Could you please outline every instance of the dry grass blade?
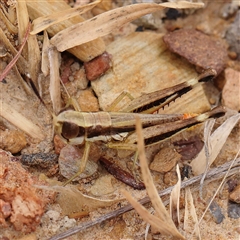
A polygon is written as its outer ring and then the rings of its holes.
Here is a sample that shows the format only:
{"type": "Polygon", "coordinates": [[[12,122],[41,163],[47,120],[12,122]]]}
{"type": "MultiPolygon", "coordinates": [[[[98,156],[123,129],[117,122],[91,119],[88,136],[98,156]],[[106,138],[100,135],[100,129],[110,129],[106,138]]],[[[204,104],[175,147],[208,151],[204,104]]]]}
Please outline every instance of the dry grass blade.
{"type": "Polygon", "coordinates": [[[142,16],[156,11],[161,10],[167,7],[172,8],[176,8],[180,9],[185,8],[200,8],[205,5],[202,3],[191,3],[189,2],[182,1],[175,3],[165,3],[161,4],[149,3],[134,4],[115,9],[101,14],[93,18],[81,23],[72,26],[62,31],[57,34],[51,39],[51,43],[56,46],[59,51],[61,52],[73,47],[93,40],[108,34],[117,28],[142,16]]]}
{"type": "Polygon", "coordinates": [[[158,230],[163,234],[170,235],[174,235],[179,239],[184,239],[184,238],[178,231],[178,234],[176,234],[175,225],[174,228],[173,228],[157,217],[148,212],[146,208],[145,208],[139,203],[131,197],[130,193],[125,190],[122,191],[124,195],[129,202],[143,219],[153,227],[158,230]]]}
{"type": "MultiPolygon", "coordinates": [[[[17,34],[18,32],[18,28],[15,26],[13,24],[8,18],[8,16],[9,18],[8,13],[4,7],[3,5],[4,4],[0,5],[0,18],[6,26],[9,32],[13,34],[17,34]]],[[[9,9],[8,10],[9,12],[9,9]]]]}
{"type": "Polygon", "coordinates": [[[48,52],[50,67],[50,84],[49,88],[51,100],[53,104],[53,111],[56,115],[57,114],[60,112],[61,108],[61,101],[60,82],[60,76],[59,72],[60,64],[60,58],[59,53],[55,47],[54,46],[50,46],[49,50],[48,48],[48,52]]]}
{"type": "MultiPolygon", "coordinates": [[[[28,27],[29,22],[29,18],[28,14],[25,0],[18,0],[16,5],[16,9],[18,25],[18,38],[19,44],[21,44],[23,43],[25,38],[24,37],[26,30],[28,27]]],[[[22,55],[26,58],[28,54],[27,47],[23,49],[23,53],[22,55]]]]}
{"type": "Polygon", "coordinates": [[[196,227],[197,225],[196,230],[197,239],[201,239],[199,226],[198,225],[198,221],[196,211],[196,209],[194,205],[192,194],[189,186],[185,190],[185,207],[184,224],[184,230],[187,232],[192,233],[193,229],[189,229],[193,226],[193,223],[196,227]]]}
{"type": "Polygon", "coordinates": [[[150,199],[156,212],[158,217],[156,217],[147,212],[147,210],[142,207],[141,204],[137,203],[134,199],[131,198],[130,194],[126,194],[124,191],[125,196],[130,202],[134,207],[136,211],[140,214],[142,218],[152,225],[155,228],[163,234],[169,235],[181,239],[185,239],[183,235],[178,231],[166,209],[161,199],[158,194],[156,187],[154,185],[152,177],[147,164],[147,160],[145,154],[145,149],[143,137],[142,132],[141,122],[139,117],[136,122],[136,130],[138,137],[138,150],[143,180],[150,199]]]}
{"type": "Polygon", "coordinates": [[[25,118],[25,117],[15,110],[9,105],[3,101],[1,101],[1,107],[0,116],[4,118],[15,126],[23,131],[33,138],[41,140],[43,140],[45,136],[43,134],[40,128],[29,120],[25,118]]]}
{"type": "MultiPolygon", "coordinates": [[[[210,135],[209,143],[211,146],[211,152],[209,152],[209,166],[211,165],[216,158],[226,141],[228,137],[235,125],[236,125],[240,118],[240,114],[236,114],[225,121],[221,126],[217,128],[211,136],[210,135]]],[[[206,163],[207,163],[204,149],[201,150],[201,151],[195,159],[191,162],[192,170],[195,175],[198,175],[204,172],[206,168],[206,163]]]]}
{"type": "Polygon", "coordinates": [[[45,30],[44,32],[44,37],[43,41],[42,54],[41,69],[45,77],[49,74],[49,63],[48,54],[48,50],[50,46],[50,43],[47,32],[45,30]]]}
{"type": "Polygon", "coordinates": [[[47,16],[41,17],[38,18],[33,21],[32,26],[32,32],[31,30],[30,34],[36,34],[55,24],[70,18],[77,16],[86,12],[90,10],[94,7],[99,3],[101,2],[101,0],[97,0],[97,1],[91,3],[83,6],[75,7],[77,8],[72,8],[62,11],[57,12],[47,16]]]}
{"type": "Polygon", "coordinates": [[[20,57],[21,55],[21,53],[26,43],[30,30],[30,22],[29,24],[24,37],[24,40],[19,50],[15,56],[12,60],[7,66],[1,74],[0,77],[0,82],[5,78],[8,73],[15,64],[20,57]]]}
{"type": "Polygon", "coordinates": [[[179,166],[177,163],[177,168],[176,170],[178,178],[178,181],[174,187],[170,195],[170,216],[171,216],[173,220],[177,214],[177,216],[178,223],[180,223],[179,208],[180,199],[181,181],[181,176],[179,168],[179,166]]]}

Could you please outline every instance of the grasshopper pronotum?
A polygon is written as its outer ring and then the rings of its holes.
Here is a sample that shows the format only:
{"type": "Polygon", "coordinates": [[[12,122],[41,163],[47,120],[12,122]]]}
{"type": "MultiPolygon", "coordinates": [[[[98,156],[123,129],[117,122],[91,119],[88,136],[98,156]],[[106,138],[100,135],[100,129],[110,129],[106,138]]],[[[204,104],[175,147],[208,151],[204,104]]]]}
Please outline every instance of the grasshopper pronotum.
{"type": "Polygon", "coordinates": [[[154,92],[135,99],[130,104],[125,110],[129,111],[134,113],[116,112],[82,112],[71,110],[64,111],[54,118],[55,132],[67,143],[76,145],[85,144],[84,152],[78,172],[64,184],[67,184],[84,171],[88,157],[91,143],[97,141],[105,142],[110,148],[119,148],[131,150],[136,150],[136,145],[137,139],[135,133],[134,134],[136,116],[140,117],[143,127],[143,133],[146,145],[151,145],[159,142],[186,128],[202,122],[211,117],[217,117],[223,114],[224,112],[223,108],[219,107],[201,115],[187,117],[183,114],[162,115],[158,114],[145,114],[147,113],[151,113],[163,107],[182,95],[189,91],[197,84],[202,81],[206,81],[206,78],[216,74],[214,70],[209,69],[197,78],[177,85],[173,87],[154,92]]]}

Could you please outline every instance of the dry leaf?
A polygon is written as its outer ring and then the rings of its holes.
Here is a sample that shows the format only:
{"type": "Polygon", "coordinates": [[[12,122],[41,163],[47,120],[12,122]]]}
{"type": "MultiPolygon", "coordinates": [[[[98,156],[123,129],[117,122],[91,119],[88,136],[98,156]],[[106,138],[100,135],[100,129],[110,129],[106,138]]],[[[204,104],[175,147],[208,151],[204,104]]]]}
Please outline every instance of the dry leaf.
{"type": "Polygon", "coordinates": [[[82,14],[90,10],[94,7],[99,3],[102,1],[100,0],[98,0],[96,1],[86,5],[80,6],[74,8],[70,8],[66,10],[60,11],[57,12],[47,16],[36,18],[38,19],[34,19],[32,29],[33,30],[29,33],[32,34],[36,34],[42,31],[55,24],[65,20],[82,14]]]}
{"type": "MultiPolygon", "coordinates": [[[[213,163],[223,146],[232,130],[239,120],[240,118],[240,114],[236,114],[228,119],[219,127],[214,131],[210,137],[209,142],[211,145],[211,152],[209,152],[209,166],[213,163]]],[[[194,174],[194,175],[198,175],[204,172],[206,168],[206,164],[207,162],[205,154],[205,149],[203,148],[196,158],[191,162],[192,170],[194,174]]]]}
{"type": "Polygon", "coordinates": [[[188,233],[192,233],[192,232],[196,225],[196,230],[195,230],[197,237],[197,239],[201,239],[199,226],[198,225],[198,221],[196,211],[196,209],[194,205],[192,194],[189,186],[185,190],[185,207],[184,224],[184,230],[188,233]]]}
{"type": "Polygon", "coordinates": [[[59,51],[61,52],[73,47],[93,40],[108,34],[117,28],[142,16],[168,7],[171,8],[181,9],[186,8],[201,8],[205,5],[202,3],[194,3],[183,1],[177,2],[171,2],[159,4],[151,3],[147,3],[135,4],[122,7],[108,11],[88,20],[74,25],[58,33],[51,39],[51,43],[56,46],[59,51]]]}
{"type": "MultiPolygon", "coordinates": [[[[73,213],[76,212],[80,212],[85,211],[90,212],[96,209],[103,207],[107,207],[119,202],[123,200],[124,199],[106,200],[105,200],[88,196],[83,194],[78,190],[74,186],[68,185],[64,187],[57,185],[61,183],[59,182],[52,182],[53,186],[36,186],[41,189],[51,190],[59,193],[58,197],[57,198],[57,203],[61,206],[64,215],[68,215],[73,213]]],[[[49,179],[50,183],[51,184],[51,179],[50,181],[49,179]]]]}

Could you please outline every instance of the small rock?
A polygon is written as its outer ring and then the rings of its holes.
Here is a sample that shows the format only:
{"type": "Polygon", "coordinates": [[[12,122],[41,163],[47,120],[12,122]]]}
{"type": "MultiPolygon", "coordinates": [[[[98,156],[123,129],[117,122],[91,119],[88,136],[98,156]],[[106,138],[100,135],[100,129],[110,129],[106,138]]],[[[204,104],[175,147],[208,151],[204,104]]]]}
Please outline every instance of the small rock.
{"type": "Polygon", "coordinates": [[[230,49],[238,54],[239,57],[240,55],[240,46],[239,42],[240,34],[240,23],[239,25],[240,19],[240,9],[237,13],[234,21],[227,31],[226,34],[226,39],[230,46],[230,49]]]}
{"type": "Polygon", "coordinates": [[[163,148],[155,155],[154,159],[150,165],[150,169],[161,173],[165,173],[170,171],[176,164],[181,158],[181,155],[177,153],[174,149],[170,148],[163,148]]]}
{"type": "Polygon", "coordinates": [[[86,75],[88,80],[92,81],[103,75],[110,67],[110,64],[111,60],[110,55],[106,52],[103,53],[103,54],[99,56],[88,62],[84,63],[85,71],[86,71],[86,75]]]}
{"type": "Polygon", "coordinates": [[[82,111],[92,112],[99,111],[99,107],[98,100],[91,89],[87,89],[82,91],[81,91],[77,100],[82,111]]]}
{"type": "Polygon", "coordinates": [[[57,135],[55,135],[54,138],[54,146],[55,152],[56,154],[60,154],[61,149],[67,145],[68,144],[64,143],[62,139],[57,135]]]}
{"type": "Polygon", "coordinates": [[[215,222],[218,224],[220,224],[223,220],[225,218],[223,214],[222,213],[221,209],[217,203],[218,202],[213,201],[210,206],[209,208],[211,213],[213,217],[215,222]]]}
{"type": "MultiPolygon", "coordinates": [[[[70,145],[66,145],[61,151],[60,153],[59,160],[59,164],[60,172],[64,177],[68,179],[72,177],[77,172],[80,165],[80,162],[82,158],[84,149],[80,149],[74,146],[70,145]]],[[[86,167],[83,173],[81,173],[78,177],[74,179],[75,181],[92,176],[97,171],[98,167],[98,165],[94,162],[90,160],[88,160],[86,164],[86,167]]]]}
{"type": "Polygon", "coordinates": [[[24,148],[26,147],[27,143],[24,133],[21,132],[17,130],[8,130],[8,129],[4,131],[0,130],[0,148],[4,150],[8,151],[14,154],[19,152],[24,148]]]}
{"type": "Polygon", "coordinates": [[[231,202],[230,200],[228,203],[228,217],[236,219],[240,218],[240,204],[231,202]]]}
{"type": "Polygon", "coordinates": [[[235,178],[230,178],[227,182],[228,187],[228,191],[231,192],[238,186],[238,180],[235,178]]]}
{"type": "Polygon", "coordinates": [[[42,216],[44,212],[45,208],[54,198],[54,193],[50,191],[43,190],[35,187],[37,184],[42,186],[44,182],[39,180],[23,168],[20,163],[12,160],[13,156],[8,152],[0,150],[0,194],[1,203],[0,216],[0,222],[3,227],[5,221],[13,225],[16,230],[24,233],[28,233],[36,230],[36,228],[39,224],[42,216]],[[4,214],[5,216],[9,215],[9,211],[11,211],[10,216],[5,219],[4,214]]]}
{"type": "Polygon", "coordinates": [[[216,70],[219,75],[224,68],[227,60],[227,51],[225,46],[223,42],[219,39],[213,38],[198,31],[191,29],[182,29],[166,34],[163,39],[166,44],[171,51],[180,55],[187,59],[191,63],[203,69],[207,69],[210,67],[216,70]]]}
{"type": "Polygon", "coordinates": [[[186,140],[182,140],[175,142],[174,143],[175,148],[176,146],[176,151],[180,154],[182,155],[182,160],[190,160],[196,157],[196,156],[200,151],[202,148],[204,144],[202,140],[201,140],[199,136],[195,136],[186,140]]]}
{"type": "Polygon", "coordinates": [[[166,185],[171,186],[175,185],[177,183],[178,179],[178,177],[176,171],[170,171],[172,172],[168,172],[164,174],[164,176],[163,180],[166,185]]]}
{"type": "Polygon", "coordinates": [[[60,67],[61,75],[61,79],[63,83],[65,83],[69,81],[69,77],[71,76],[72,72],[70,65],[74,63],[74,58],[70,57],[69,54],[65,54],[64,56],[63,54],[63,58],[62,63],[60,67]]]}
{"type": "Polygon", "coordinates": [[[88,84],[89,81],[87,80],[84,68],[82,68],[80,69],[75,72],[74,73],[73,75],[74,79],[77,83],[79,89],[83,90],[87,88],[88,84]]]}
{"type": "Polygon", "coordinates": [[[233,60],[236,60],[238,56],[236,52],[232,51],[229,51],[228,54],[229,58],[233,60]]]}
{"type": "Polygon", "coordinates": [[[226,82],[222,92],[222,104],[234,110],[239,111],[240,109],[240,72],[234,70],[230,68],[228,68],[225,70],[225,74],[226,82]]]}
{"type": "Polygon", "coordinates": [[[231,201],[238,203],[240,203],[240,185],[238,185],[238,186],[234,188],[234,190],[230,193],[229,198],[231,201]]]}
{"type": "Polygon", "coordinates": [[[106,176],[101,177],[97,179],[93,186],[91,188],[91,193],[95,196],[102,196],[113,192],[114,190],[113,186],[112,185],[112,181],[111,183],[112,177],[110,175],[106,175],[106,176]]]}

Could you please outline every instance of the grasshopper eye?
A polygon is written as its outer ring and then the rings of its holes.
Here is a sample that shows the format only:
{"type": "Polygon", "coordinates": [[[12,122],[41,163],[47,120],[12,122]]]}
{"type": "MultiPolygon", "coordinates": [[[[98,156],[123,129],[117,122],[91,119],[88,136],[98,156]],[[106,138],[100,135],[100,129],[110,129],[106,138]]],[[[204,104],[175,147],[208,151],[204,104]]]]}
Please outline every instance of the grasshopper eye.
{"type": "Polygon", "coordinates": [[[79,135],[79,126],[73,123],[68,122],[64,122],[62,126],[62,134],[61,132],[62,136],[66,139],[70,139],[75,138],[79,135]]]}

